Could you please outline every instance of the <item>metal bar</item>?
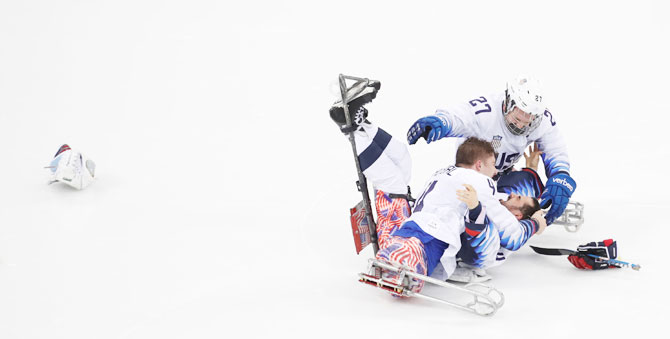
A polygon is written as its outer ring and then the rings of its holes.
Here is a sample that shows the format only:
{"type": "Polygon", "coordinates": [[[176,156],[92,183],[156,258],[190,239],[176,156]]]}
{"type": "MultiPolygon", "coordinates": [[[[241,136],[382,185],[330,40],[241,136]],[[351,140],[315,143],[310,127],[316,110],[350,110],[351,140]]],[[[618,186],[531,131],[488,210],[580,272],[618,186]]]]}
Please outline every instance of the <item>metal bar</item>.
{"type": "Polygon", "coordinates": [[[497,312],[498,308],[497,306],[486,303],[479,302],[478,305],[487,305],[483,307],[487,307],[491,310],[487,312],[486,311],[482,312],[474,308],[475,305],[472,305],[473,307],[466,306],[438,298],[419,293],[415,293],[407,290],[407,295],[409,296],[431,301],[441,303],[466,311],[477,314],[483,316],[492,316],[497,312]]]}
{"type": "MultiPolygon", "coordinates": [[[[428,283],[448,288],[471,295],[474,298],[472,302],[464,305],[420,293],[413,292],[403,287],[402,291],[403,295],[421,298],[442,303],[483,316],[489,316],[494,314],[498,309],[504,305],[504,295],[496,289],[490,286],[479,283],[471,283],[463,287],[433,278],[394,266],[379,260],[373,259],[369,260],[371,267],[377,266],[383,269],[404,273],[406,276],[416,278],[428,283]],[[472,288],[479,287],[486,289],[487,293],[478,292],[472,288]],[[497,296],[499,300],[498,302],[493,298],[497,296]]],[[[375,281],[379,284],[384,284],[380,281],[375,281]]]]}
{"type": "MultiPolygon", "coordinates": [[[[354,131],[350,131],[348,134],[348,138],[351,144],[359,180],[358,179],[359,189],[363,195],[363,199],[366,210],[366,216],[370,233],[370,238],[374,254],[376,255],[379,249],[376,228],[376,224],[372,214],[371,200],[370,199],[366,179],[361,170],[360,164],[355,144],[354,131]]],[[[368,79],[346,76],[340,73],[339,78],[339,83],[342,101],[347,127],[352,127],[352,122],[349,113],[347,102],[348,97],[347,92],[346,79],[359,81],[351,87],[354,87],[363,81],[367,83],[368,79]]]]}

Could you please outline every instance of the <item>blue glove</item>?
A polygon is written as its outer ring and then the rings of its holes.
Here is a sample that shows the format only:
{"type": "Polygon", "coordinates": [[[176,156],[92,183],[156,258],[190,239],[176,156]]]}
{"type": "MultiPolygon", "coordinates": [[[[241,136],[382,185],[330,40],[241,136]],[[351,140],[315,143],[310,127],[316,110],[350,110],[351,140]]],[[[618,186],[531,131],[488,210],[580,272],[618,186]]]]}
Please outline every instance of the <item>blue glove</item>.
{"type": "Polygon", "coordinates": [[[451,130],[451,128],[446,119],[435,116],[428,116],[419,119],[412,125],[407,134],[407,139],[409,144],[415,144],[419,138],[423,137],[427,141],[428,145],[431,141],[436,141],[446,136],[451,130]]]}
{"type": "Polygon", "coordinates": [[[556,219],[562,215],[568,204],[570,198],[576,188],[576,182],[567,173],[559,172],[559,173],[549,178],[546,184],[546,188],[540,198],[540,205],[543,210],[551,205],[550,209],[545,216],[548,225],[553,223],[556,219]]]}

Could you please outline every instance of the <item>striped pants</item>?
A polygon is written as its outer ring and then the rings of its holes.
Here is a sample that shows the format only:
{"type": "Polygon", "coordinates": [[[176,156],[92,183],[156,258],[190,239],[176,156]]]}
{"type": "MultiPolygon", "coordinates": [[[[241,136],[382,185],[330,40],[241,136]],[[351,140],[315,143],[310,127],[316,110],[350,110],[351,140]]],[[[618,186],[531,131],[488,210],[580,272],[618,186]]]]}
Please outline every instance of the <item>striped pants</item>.
{"type": "MultiPolygon", "coordinates": [[[[376,191],[375,203],[378,217],[377,222],[377,231],[379,246],[379,250],[375,258],[388,262],[392,264],[405,266],[417,273],[426,275],[427,269],[427,264],[423,245],[418,239],[413,237],[408,238],[391,235],[394,231],[400,228],[405,219],[409,217],[411,212],[407,200],[400,198],[391,198],[381,190],[376,191]]],[[[410,290],[414,292],[420,292],[424,283],[422,280],[410,279],[410,290]]],[[[393,272],[383,272],[383,279],[397,283],[401,283],[398,275],[393,272]]]]}
{"type": "MultiPolygon", "coordinates": [[[[379,249],[376,257],[397,266],[401,265],[421,274],[426,274],[427,268],[423,245],[417,238],[407,238],[392,235],[412,213],[406,198],[389,198],[389,193],[403,194],[407,192],[407,187],[411,174],[411,157],[405,143],[393,137],[382,129],[370,123],[362,123],[361,128],[354,133],[356,146],[361,168],[368,181],[373,183],[375,190],[375,203],[377,211],[377,230],[379,249]]],[[[397,274],[393,272],[383,271],[383,279],[399,283],[397,274]]],[[[410,289],[415,292],[420,291],[424,282],[410,279],[410,289]]]]}

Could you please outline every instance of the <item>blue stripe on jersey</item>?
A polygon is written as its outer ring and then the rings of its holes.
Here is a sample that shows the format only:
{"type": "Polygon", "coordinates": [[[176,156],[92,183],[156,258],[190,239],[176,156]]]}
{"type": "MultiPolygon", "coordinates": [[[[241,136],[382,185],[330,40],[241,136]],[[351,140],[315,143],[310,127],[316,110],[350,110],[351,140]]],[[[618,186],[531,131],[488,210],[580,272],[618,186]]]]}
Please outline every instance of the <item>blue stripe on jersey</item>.
{"type": "Polygon", "coordinates": [[[543,159],[547,177],[550,177],[554,175],[559,172],[564,172],[569,173],[570,165],[565,161],[560,159],[545,157],[543,159]]]}
{"type": "Polygon", "coordinates": [[[359,156],[359,160],[361,171],[364,171],[372,165],[381,155],[391,140],[392,136],[379,127],[378,130],[372,142],[359,156]]]}
{"type": "Polygon", "coordinates": [[[532,197],[536,197],[535,192],[534,186],[532,182],[525,180],[517,182],[515,186],[511,186],[501,187],[505,194],[517,194],[523,196],[532,197]]]}
{"type": "MultiPolygon", "coordinates": [[[[482,267],[484,262],[488,260],[487,256],[491,256],[495,255],[498,248],[497,239],[494,232],[494,227],[486,217],[486,224],[473,224],[484,228],[480,234],[474,237],[469,235],[465,232],[461,234],[461,248],[457,255],[464,263],[478,267],[482,267]]],[[[471,228],[474,225],[470,225],[471,228]]]]}
{"type": "Polygon", "coordinates": [[[538,226],[533,220],[525,219],[518,222],[523,226],[524,231],[520,238],[512,238],[509,234],[507,235],[500,233],[500,246],[509,250],[514,251],[518,250],[522,246],[523,246],[532,235],[537,232],[538,226]]]}
{"type": "Polygon", "coordinates": [[[438,113],[432,116],[435,117],[439,119],[442,125],[446,127],[447,131],[446,135],[441,137],[441,138],[448,137],[453,137],[460,138],[464,137],[464,134],[455,134],[453,130],[453,123],[450,119],[449,116],[443,113],[438,113]]]}
{"type": "Polygon", "coordinates": [[[430,275],[439,262],[444,252],[450,245],[438,239],[437,239],[426,233],[420,228],[420,226],[413,221],[407,221],[397,230],[391,235],[398,236],[407,238],[414,237],[420,240],[423,244],[426,255],[427,267],[427,275],[430,275]]]}

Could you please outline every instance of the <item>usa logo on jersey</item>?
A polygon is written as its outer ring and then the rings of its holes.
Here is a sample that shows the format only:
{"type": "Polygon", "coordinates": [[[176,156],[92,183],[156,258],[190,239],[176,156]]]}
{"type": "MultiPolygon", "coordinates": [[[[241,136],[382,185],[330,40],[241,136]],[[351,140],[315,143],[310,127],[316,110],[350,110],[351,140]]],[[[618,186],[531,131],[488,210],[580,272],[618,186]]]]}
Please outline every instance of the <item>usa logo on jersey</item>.
{"type": "Polygon", "coordinates": [[[498,152],[498,150],[501,145],[501,141],[503,137],[499,135],[495,135],[492,139],[491,144],[497,154],[498,152]]]}

